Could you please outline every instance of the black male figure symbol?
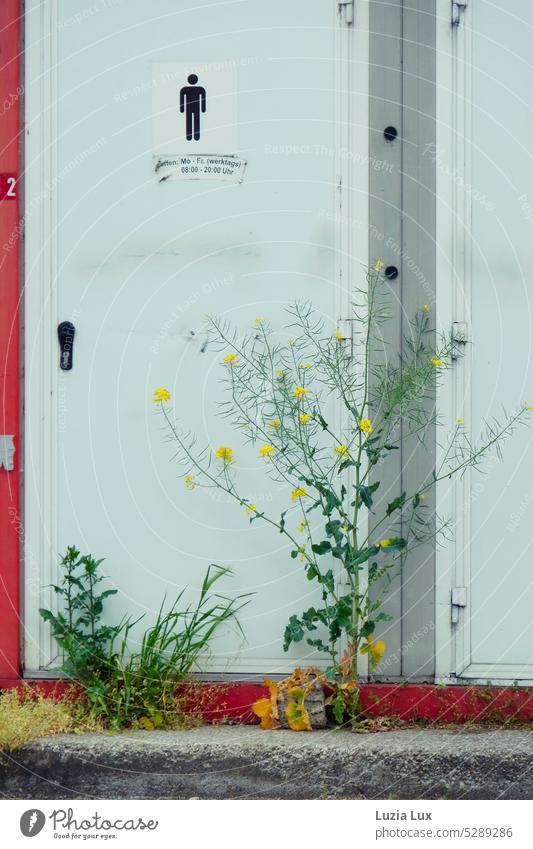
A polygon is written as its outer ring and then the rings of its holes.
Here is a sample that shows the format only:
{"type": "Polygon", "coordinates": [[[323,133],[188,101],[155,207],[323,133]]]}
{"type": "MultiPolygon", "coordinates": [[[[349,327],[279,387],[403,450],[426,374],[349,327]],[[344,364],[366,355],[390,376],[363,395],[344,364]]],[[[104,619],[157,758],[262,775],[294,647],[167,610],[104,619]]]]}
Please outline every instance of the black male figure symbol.
{"type": "Polygon", "coordinates": [[[180,114],[185,112],[186,124],[186,137],[188,141],[192,140],[194,135],[194,141],[200,140],[200,114],[206,112],[206,92],[204,87],[196,85],[199,77],[195,74],[190,74],[187,79],[189,85],[181,88],[180,93],[180,114]]]}

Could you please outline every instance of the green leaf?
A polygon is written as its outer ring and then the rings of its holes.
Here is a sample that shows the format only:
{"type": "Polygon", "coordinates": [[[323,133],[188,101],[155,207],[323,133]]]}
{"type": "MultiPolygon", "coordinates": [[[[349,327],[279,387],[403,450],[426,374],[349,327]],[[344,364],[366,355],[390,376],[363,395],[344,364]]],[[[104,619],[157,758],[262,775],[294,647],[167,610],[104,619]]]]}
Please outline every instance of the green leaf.
{"type": "Polygon", "coordinates": [[[380,484],[381,483],[377,482],[368,486],[360,484],[356,489],[361,503],[363,503],[369,510],[373,505],[373,501],[372,497],[373,493],[377,490],[380,484]]]}
{"type": "Polygon", "coordinates": [[[319,423],[324,430],[328,429],[328,424],[320,414],[316,414],[314,417],[319,423]]]}
{"type": "Polygon", "coordinates": [[[335,720],[339,725],[343,724],[344,718],[345,709],[344,700],[342,695],[339,690],[334,696],[331,703],[333,714],[335,720]]]}
{"type": "Polygon", "coordinates": [[[110,589],[102,592],[99,597],[100,599],[104,599],[110,596],[118,593],[118,589],[110,589]]]}
{"type": "Polygon", "coordinates": [[[320,481],[314,481],[313,485],[326,501],[323,510],[323,515],[328,515],[336,508],[340,507],[342,502],[334,491],[329,487],[325,485],[320,481]]]}
{"type": "Polygon", "coordinates": [[[319,576],[319,583],[323,584],[331,594],[334,590],[334,578],[332,570],[330,569],[323,575],[319,576]]]}
{"type": "Polygon", "coordinates": [[[316,610],[316,614],[317,618],[322,624],[327,626],[329,617],[329,610],[326,608],[320,608],[316,610]]]}
{"type": "Polygon", "coordinates": [[[308,631],[312,631],[317,629],[315,623],[319,618],[316,609],[312,607],[302,614],[302,623],[308,631]]]}
{"type": "Polygon", "coordinates": [[[335,666],[331,666],[326,669],[325,674],[327,680],[331,682],[335,682],[336,680],[337,674],[337,670],[335,666]]]}
{"type": "Polygon", "coordinates": [[[360,629],[360,636],[366,639],[368,636],[373,634],[375,629],[375,624],[372,620],[367,620],[360,629]]]}
{"type": "Polygon", "coordinates": [[[250,523],[258,519],[264,518],[264,514],[262,511],[261,513],[257,512],[252,515],[249,520],[250,523]]]}
{"type": "Polygon", "coordinates": [[[371,557],[375,555],[380,551],[380,547],[376,545],[353,551],[347,562],[347,568],[353,568],[366,562],[371,557]]]}
{"type": "Polygon", "coordinates": [[[377,622],[382,621],[390,621],[394,620],[392,615],[381,612],[375,617],[375,621],[377,622]]]}
{"type": "Polygon", "coordinates": [[[292,615],[285,629],[284,638],[284,646],[283,644],[284,651],[287,651],[292,642],[300,642],[304,636],[304,629],[301,622],[296,615],[292,615]]]}
{"type": "Polygon", "coordinates": [[[333,557],[340,560],[344,560],[346,553],[348,549],[348,544],[346,543],[341,545],[336,545],[331,551],[333,557]]]}
{"type": "Polygon", "coordinates": [[[340,520],[329,520],[325,525],[325,532],[328,537],[334,537],[335,541],[338,543],[342,541],[344,537],[343,532],[341,528],[342,524],[340,520]]]}
{"type": "Polygon", "coordinates": [[[331,544],[327,539],[317,544],[312,544],[312,550],[315,554],[322,555],[330,552],[331,548],[331,544]]]}
{"type": "Polygon", "coordinates": [[[308,580],[312,580],[320,575],[319,571],[318,570],[314,564],[310,564],[307,570],[306,575],[308,580]]]}
{"type": "Polygon", "coordinates": [[[41,608],[39,608],[39,612],[41,617],[46,621],[52,622],[56,621],[56,618],[53,613],[49,610],[41,608]]]}
{"type": "Polygon", "coordinates": [[[406,498],[406,493],[404,492],[388,504],[386,511],[386,515],[389,516],[394,512],[399,509],[404,505],[406,498]]]}
{"type": "Polygon", "coordinates": [[[311,646],[322,652],[330,653],[330,647],[324,643],[320,638],[312,639],[308,638],[307,643],[311,646]]]}
{"type": "Polygon", "coordinates": [[[338,474],[342,473],[345,469],[351,466],[355,466],[358,465],[355,461],[351,459],[347,459],[347,460],[342,461],[337,470],[338,474]]]}
{"type": "Polygon", "coordinates": [[[285,516],[287,512],[288,511],[285,511],[281,513],[279,527],[280,525],[280,533],[283,533],[285,526],[285,516]]]}

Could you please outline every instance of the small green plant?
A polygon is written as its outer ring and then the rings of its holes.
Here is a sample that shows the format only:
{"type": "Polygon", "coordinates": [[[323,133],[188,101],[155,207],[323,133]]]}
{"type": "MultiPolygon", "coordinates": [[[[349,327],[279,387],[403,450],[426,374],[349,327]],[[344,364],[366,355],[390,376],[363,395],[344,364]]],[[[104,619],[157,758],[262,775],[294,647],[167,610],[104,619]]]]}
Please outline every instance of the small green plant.
{"type": "Polygon", "coordinates": [[[100,592],[100,585],[106,578],[99,571],[102,560],[96,560],[89,554],[82,556],[77,548],[70,546],[61,559],[62,583],[51,585],[59,600],[57,613],[44,609],[40,609],[41,617],[51,624],[53,636],[66,657],[61,668],[64,674],[83,683],[89,683],[106,671],[109,659],[109,647],[129,623],[125,618],[118,625],[110,626],[100,623],[105,599],[117,593],[117,589],[105,589],[100,592]]]}
{"type": "MultiPolygon", "coordinates": [[[[280,515],[271,515],[263,504],[255,504],[239,484],[239,456],[231,445],[197,447],[195,435],[181,428],[171,414],[169,390],[161,386],[153,395],[177,448],[176,457],[183,467],[186,489],[219,488],[253,521],[265,522],[288,541],[291,558],[300,560],[308,580],[318,584],[317,603],[290,616],[285,630],[284,649],[304,639],[314,649],[329,657],[328,679],[358,679],[358,657],[366,654],[372,667],[379,663],[386,646],[374,636],[380,622],[388,618],[381,609],[384,591],[414,548],[447,529],[426,504],[426,496],[438,482],[480,465],[484,456],[531,416],[524,405],[501,421],[488,422],[477,444],[471,440],[461,418],[447,426],[448,437],[433,472],[409,491],[399,489],[378,506],[381,464],[407,440],[424,441],[438,420],[433,400],[436,387],[455,353],[452,339],[443,337],[436,346],[429,324],[430,306],[422,305],[415,315],[401,356],[393,359],[383,342],[380,326],[389,318],[384,263],[379,259],[367,274],[367,286],[359,292],[353,315],[355,354],[339,328],[328,327],[307,302],[288,307],[287,341],[261,317],[256,318],[251,332],[241,335],[225,319],[208,318],[210,349],[222,352],[223,382],[226,397],[220,408],[237,435],[253,445],[266,474],[286,489],[287,505],[280,515]]],[[[338,695],[333,706],[337,716],[351,709],[338,695]]]]}
{"type": "Polygon", "coordinates": [[[81,711],[110,728],[141,727],[148,729],[164,727],[178,727],[191,722],[191,717],[184,716],[182,700],[176,693],[177,686],[199,663],[216,631],[225,623],[230,623],[241,629],[237,615],[248,599],[243,594],[233,598],[212,591],[219,580],[230,573],[230,569],[210,565],[201,585],[198,602],[179,609],[185,590],[180,593],[167,610],[163,601],[154,624],[144,632],[139,651],[130,651],[131,631],[143,617],[136,620],[125,617],[116,625],[104,625],[101,620],[105,599],[118,591],[111,589],[99,590],[104,577],[98,570],[103,560],[95,560],[90,554],[81,556],[76,547],[69,547],[61,560],[63,581],[53,588],[61,600],[58,614],[46,609],[40,609],[41,617],[51,624],[53,636],[64,653],[62,672],[82,685],[85,698],[81,711]]]}

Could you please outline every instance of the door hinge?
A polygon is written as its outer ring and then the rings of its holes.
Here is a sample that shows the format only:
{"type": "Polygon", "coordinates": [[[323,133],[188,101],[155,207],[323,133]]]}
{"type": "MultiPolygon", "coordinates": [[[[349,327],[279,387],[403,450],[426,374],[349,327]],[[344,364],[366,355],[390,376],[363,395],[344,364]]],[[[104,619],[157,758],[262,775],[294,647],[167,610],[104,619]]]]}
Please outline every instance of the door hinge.
{"type": "Polygon", "coordinates": [[[460,0],[452,0],[451,7],[451,23],[452,27],[458,27],[461,23],[466,9],[469,3],[465,2],[460,2],[460,0]]]}
{"type": "Polygon", "coordinates": [[[347,25],[353,25],[355,16],[355,0],[338,0],[339,13],[341,17],[341,21],[347,25]]]}
{"type": "Polygon", "coordinates": [[[337,322],[336,334],[340,344],[346,350],[353,356],[354,338],[354,319],[338,319],[337,322]]]}
{"type": "Polygon", "coordinates": [[[453,587],[451,591],[451,620],[452,624],[457,624],[459,620],[459,610],[467,606],[467,587],[453,587]]]}
{"type": "Polygon", "coordinates": [[[3,468],[7,471],[14,471],[14,451],[15,453],[14,439],[14,435],[0,435],[0,469],[3,468]]]}
{"type": "Polygon", "coordinates": [[[452,343],[451,356],[452,360],[456,360],[463,355],[462,347],[468,343],[469,339],[469,330],[467,322],[453,322],[452,325],[451,339],[452,343]]]}

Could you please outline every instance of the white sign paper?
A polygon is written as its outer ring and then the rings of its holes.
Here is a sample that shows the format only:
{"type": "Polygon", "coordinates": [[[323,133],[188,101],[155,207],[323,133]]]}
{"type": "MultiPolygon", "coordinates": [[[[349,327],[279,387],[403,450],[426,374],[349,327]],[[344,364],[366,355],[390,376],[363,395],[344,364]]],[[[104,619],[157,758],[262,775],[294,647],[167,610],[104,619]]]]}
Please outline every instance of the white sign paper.
{"type": "Polygon", "coordinates": [[[184,180],[205,179],[220,180],[232,182],[242,182],[247,161],[238,157],[232,157],[203,154],[189,156],[161,156],[155,157],[155,172],[160,183],[169,180],[184,180]]]}

